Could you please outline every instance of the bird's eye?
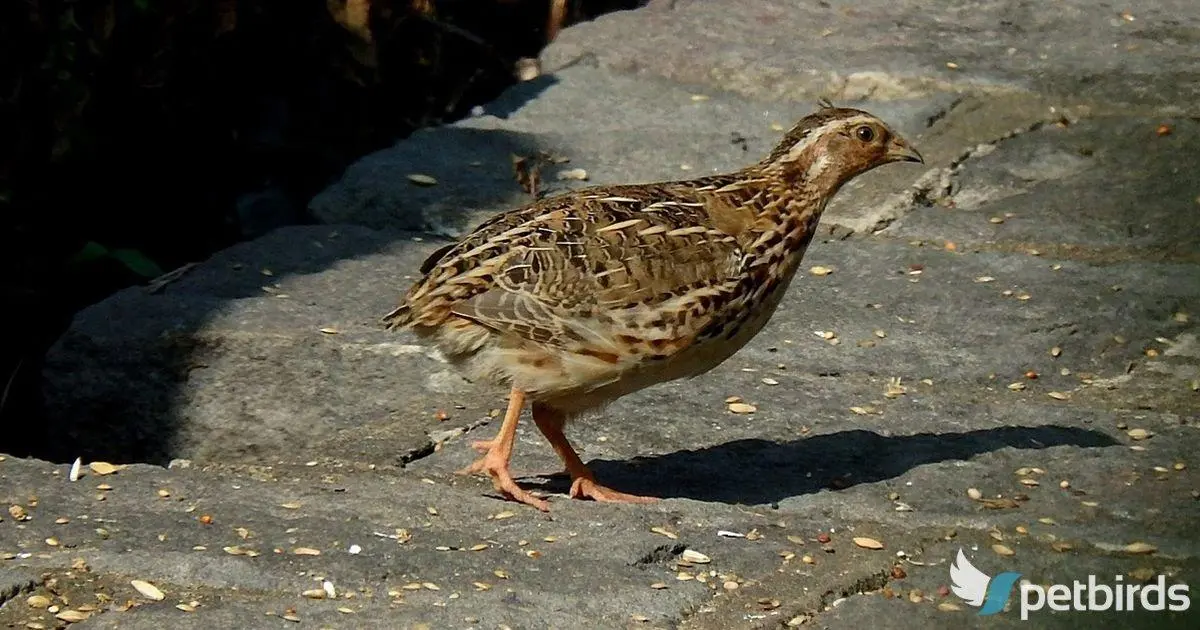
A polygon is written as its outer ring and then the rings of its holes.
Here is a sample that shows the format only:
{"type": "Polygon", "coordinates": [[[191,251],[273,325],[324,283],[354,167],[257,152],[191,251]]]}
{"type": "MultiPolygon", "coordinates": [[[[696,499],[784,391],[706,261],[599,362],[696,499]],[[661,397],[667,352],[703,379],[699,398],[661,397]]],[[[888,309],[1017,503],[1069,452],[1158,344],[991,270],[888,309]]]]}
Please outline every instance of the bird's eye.
{"type": "Polygon", "coordinates": [[[875,137],[875,131],[869,126],[864,125],[859,127],[854,131],[858,139],[863,142],[871,142],[875,137]]]}

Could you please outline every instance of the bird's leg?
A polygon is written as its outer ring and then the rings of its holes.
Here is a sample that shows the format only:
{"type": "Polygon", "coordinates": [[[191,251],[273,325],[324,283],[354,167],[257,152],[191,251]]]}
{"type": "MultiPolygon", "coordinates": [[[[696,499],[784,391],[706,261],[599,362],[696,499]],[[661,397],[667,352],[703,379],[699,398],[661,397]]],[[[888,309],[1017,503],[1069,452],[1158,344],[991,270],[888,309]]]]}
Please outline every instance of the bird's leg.
{"type": "Polygon", "coordinates": [[[562,432],[567,418],[564,414],[554,409],[535,402],[532,406],[532,414],[534,422],[562,460],[572,480],[572,484],[569,493],[572,498],[590,498],[598,502],[625,503],[649,503],[659,500],[654,497],[639,496],[616,491],[596,483],[593,473],[585,465],[562,432]]]}
{"type": "Polygon", "coordinates": [[[548,503],[518,486],[511,476],[509,465],[515,441],[518,422],[524,404],[525,393],[513,387],[511,393],[507,410],[499,432],[492,440],[475,442],[472,447],[484,453],[483,457],[459,472],[462,474],[485,473],[491,478],[496,489],[510,499],[530,505],[542,511],[549,511],[548,503]]]}

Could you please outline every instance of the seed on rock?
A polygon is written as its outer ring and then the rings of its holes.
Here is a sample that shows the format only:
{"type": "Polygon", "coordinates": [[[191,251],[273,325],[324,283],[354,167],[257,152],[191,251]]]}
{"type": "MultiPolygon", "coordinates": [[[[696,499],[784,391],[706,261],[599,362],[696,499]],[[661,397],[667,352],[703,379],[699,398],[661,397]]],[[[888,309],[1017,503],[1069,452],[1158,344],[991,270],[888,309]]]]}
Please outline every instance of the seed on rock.
{"type": "Polygon", "coordinates": [[[735,590],[739,588],[739,584],[735,581],[730,580],[723,582],[723,589],[730,591],[735,590]]]}
{"type": "Polygon", "coordinates": [[[967,488],[967,495],[970,499],[975,500],[980,500],[983,496],[981,491],[976,488],[967,488]]]}
{"type": "Polygon", "coordinates": [[[47,597],[43,595],[33,595],[27,598],[26,602],[29,607],[36,609],[45,609],[50,606],[51,600],[47,597]]]}
{"type": "Polygon", "coordinates": [[[1126,545],[1123,549],[1126,553],[1138,555],[1150,554],[1157,551],[1157,547],[1149,543],[1138,541],[1126,545]]]}
{"type": "Polygon", "coordinates": [[[1134,440],[1143,440],[1151,437],[1153,433],[1143,428],[1135,428],[1127,431],[1127,435],[1134,440]]]}
{"type": "Polygon", "coordinates": [[[703,553],[690,549],[685,549],[681,555],[681,559],[696,564],[706,564],[711,562],[711,558],[703,553]]]}
{"type": "Polygon", "coordinates": [[[72,609],[68,609],[57,613],[55,617],[60,620],[69,623],[74,623],[81,622],[87,619],[90,615],[87,613],[72,609]]]}
{"type": "Polygon", "coordinates": [[[165,594],[158,588],[150,582],[135,579],[131,581],[131,585],[142,595],[154,601],[160,601],[165,598],[165,594]]]}
{"type": "Polygon", "coordinates": [[[996,543],[991,546],[992,550],[997,554],[1003,556],[1011,556],[1015,555],[1015,551],[1009,547],[1002,544],[996,543]]]}
{"type": "Polygon", "coordinates": [[[312,548],[306,547],[298,547],[293,549],[292,553],[295,555],[316,556],[321,554],[320,550],[312,548]]]}
{"type": "Polygon", "coordinates": [[[801,561],[806,564],[815,564],[815,559],[810,555],[806,554],[802,556],[801,561]]]}
{"type": "Polygon", "coordinates": [[[662,527],[651,527],[650,531],[657,534],[661,535],[673,540],[678,539],[678,535],[662,527]]]}
{"type": "Polygon", "coordinates": [[[438,180],[430,175],[418,173],[407,174],[407,180],[416,185],[423,186],[432,186],[437,184],[438,180]]]}
{"type": "Polygon", "coordinates": [[[313,599],[325,599],[326,595],[325,591],[322,589],[309,589],[302,592],[301,595],[306,598],[313,599]]]}
{"type": "Polygon", "coordinates": [[[99,476],[112,475],[125,467],[114,465],[108,462],[98,461],[96,462],[91,462],[89,465],[90,470],[95,474],[99,476]]]}
{"type": "Polygon", "coordinates": [[[1052,549],[1057,552],[1063,553],[1072,549],[1073,547],[1071,544],[1063,541],[1056,541],[1051,544],[1052,549]]]}
{"type": "Polygon", "coordinates": [[[831,268],[817,265],[810,268],[810,273],[815,276],[825,276],[831,274],[834,270],[831,268]]]}
{"type": "Polygon", "coordinates": [[[937,606],[938,610],[946,612],[958,611],[962,610],[960,606],[952,602],[946,601],[940,602],[937,606]]]}
{"type": "Polygon", "coordinates": [[[1056,391],[1052,391],[1047,393],[1048,396],[1057,400],[1068,400],[1071,396],[1067,393],[1056,391]]]}
{"type": "Polygon", "coordinates": [[[669,588],[667,584],[662,582],[657,582],[650,585],[650,588],[657,590],[660,590],[669,588]]]}
{"type": "Polygon", "coordinates": [[[750,414],[756,412],[758,408],[753,405],[742,402],[735,402],[728,405],[728,410],[733,413],[738,414],[750,414]]]}
{"type": "Polygon", "coordinates": [[[1049,350],[1051,357],[1059,357],[1062,353],[1062,349],[1058,346],[1054,346],[1049,350]]]}
{"type": "Polygon", "coordinates": [[[867,537],[854,537],[853,542],[858,546],[862,548],[874,550],[879,550],[884,548],[883,543],[875,539],[867,537]]]}

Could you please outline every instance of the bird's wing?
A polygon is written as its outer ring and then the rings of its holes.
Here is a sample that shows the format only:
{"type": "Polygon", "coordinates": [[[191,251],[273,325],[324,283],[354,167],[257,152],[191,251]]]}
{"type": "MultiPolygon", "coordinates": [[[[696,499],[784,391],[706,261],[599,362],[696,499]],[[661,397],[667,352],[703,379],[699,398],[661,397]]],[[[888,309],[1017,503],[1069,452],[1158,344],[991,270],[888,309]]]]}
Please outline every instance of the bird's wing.
{"type": "Polygon", "coordinates": [[[951,586],[954,593],[972,606],[981,606],[985,597],[987,586],[990,580],[988,576],[974,567],[968,560],[960,548],[956,561],[952,563],[950,568],[951,586]]]}
{"type": "Polygon", "coordinates": [[[497,217],[474,232],[432,265],[426,278],[412,289],[407,299],[416,321],[453,314],[497,331],[537,343],[600,356],[620,355],[631,343],[645,343],[645,354],[662,357],[682,349],[730,299],[745,256],[735,237],[714,225],[703,197],[688,193],[688,189],[615,187],[548,200],[525,209],[497,217]]]}

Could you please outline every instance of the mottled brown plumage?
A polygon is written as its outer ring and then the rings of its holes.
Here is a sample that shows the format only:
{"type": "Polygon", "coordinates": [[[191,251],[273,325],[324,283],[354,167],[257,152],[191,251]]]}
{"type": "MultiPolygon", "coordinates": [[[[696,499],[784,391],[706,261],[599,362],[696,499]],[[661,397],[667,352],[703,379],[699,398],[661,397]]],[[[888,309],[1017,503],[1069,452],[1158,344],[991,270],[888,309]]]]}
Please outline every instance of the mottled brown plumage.
{"type": "Polygon", "coordinates": [[[400,307],[384,318],[390,328],[408,326],[471,375],[512,386],[509,410],[497,439],[475,444],[486,455],[467,471],[488,473],[505,495],[546,510],[546,502],[517,487],[507,470],[517,421],[526,397],[533,401],[533,418],[564,461],[574,481],[571,495],[609,501],[646,501],[597,485],[561,432],[567,419],[649,385],[707,372],[744,346],[769,320],[794,275],[828,200],[852,177],[892,161],[922,161],[918,153],[880,121],[864,111],[826,106],[798,123],[765,160],[735,173],[667,183],[595,187],[543,200],[493,217],[460,241],[437,252],[422,266],[423,277],[409,290],[400,307]]]}

